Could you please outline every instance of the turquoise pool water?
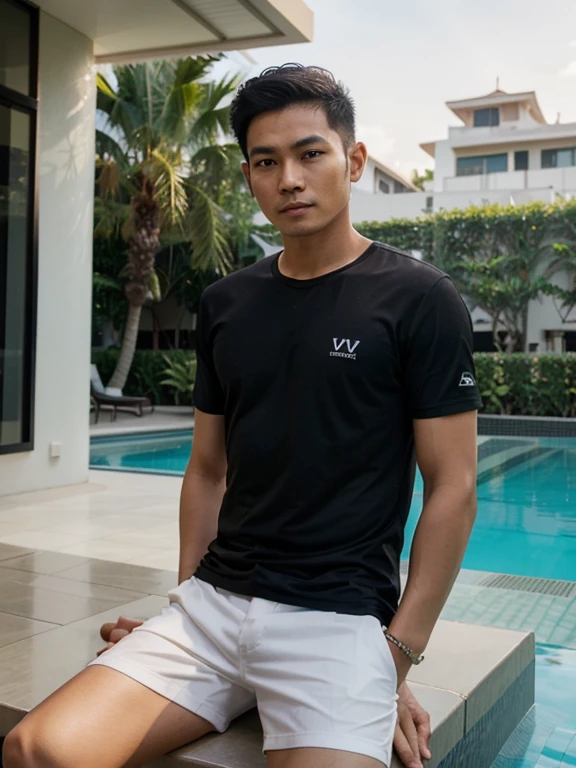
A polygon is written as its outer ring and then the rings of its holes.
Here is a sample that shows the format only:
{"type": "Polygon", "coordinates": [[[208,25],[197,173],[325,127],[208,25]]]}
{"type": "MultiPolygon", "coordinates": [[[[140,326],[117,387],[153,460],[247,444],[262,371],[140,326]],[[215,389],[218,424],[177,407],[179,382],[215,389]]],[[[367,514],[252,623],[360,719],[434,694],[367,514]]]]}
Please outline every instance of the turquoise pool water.
{"type": "MultiPolygon", "coordinates": [[[[488,438],[479,447],[478,515],[463,564],[465,569],[576,581],[576,440],[488,438]]],[[[565,768],[576,765],[576,649],[550,645],[538,641],[536,661],[536,705],[512,735],[491,768],[565,768]]],[[[93,440],[91,446],[91,464],[94,468],[182,475],[190,455],[192,432],[179,432],[93,440]]],[[[407,527],[403,558],[407,558],[422,504],[422,480],[418,475],[407,527]]]]}
{"type": "MultiPolygon", "coordinates": [[[[576,439],[571,447],[569,441],[558,441],[556,447],[550,439],[538,441],[531,457],[515,467],[499,471],[497,467],[478,487],[478,514],[463,564],[463,568],[555,579],[576,580],[576,439]]],[[[409,548],[422,506],[422,480],[417,478],[413,503],[406,529],[406,541],[403,557],[408,557],[409,548]]]]}
{"type": "Polygon", "coordinates": [[[507,742],[491,768],[568,768],[576,765],[576,651],[555,646],[536,644],[536,705],[524,719],[507,742]]]}

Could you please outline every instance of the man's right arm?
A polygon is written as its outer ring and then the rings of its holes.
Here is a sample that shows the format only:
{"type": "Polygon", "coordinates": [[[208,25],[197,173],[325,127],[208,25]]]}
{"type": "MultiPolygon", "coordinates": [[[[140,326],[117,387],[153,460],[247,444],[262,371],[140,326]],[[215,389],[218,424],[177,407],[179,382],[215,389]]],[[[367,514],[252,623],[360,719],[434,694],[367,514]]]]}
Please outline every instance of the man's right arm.
{"type": "Polygon", "coordinates": [[[224,416],[210,414],[196,409],[193,442],[191,457],[184,476],[180,499],[180,547],[178,583],[181,583],[192,576],[206,552],[210,543],[216,538],[219,513],[226,487],[226,474],[227,466],[225,442],[224,416]]]}

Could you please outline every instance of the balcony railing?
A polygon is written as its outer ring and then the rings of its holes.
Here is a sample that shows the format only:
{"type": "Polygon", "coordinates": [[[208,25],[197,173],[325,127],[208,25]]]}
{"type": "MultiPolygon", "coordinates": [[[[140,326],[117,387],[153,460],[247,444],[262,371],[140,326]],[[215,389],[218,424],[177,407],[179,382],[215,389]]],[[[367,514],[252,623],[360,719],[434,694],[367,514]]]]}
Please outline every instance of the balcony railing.
{"type": "Polygon", "coordinates": [[[443,192],[501,191],[531,189],[541,189],[552,188],[560,193],[565,192],[571,192],[576,193],[576,167],[541,169],[522,171],[515,171],[477,175],[470,175],[454,177],[445,177],[443,181],[443,192]]]}

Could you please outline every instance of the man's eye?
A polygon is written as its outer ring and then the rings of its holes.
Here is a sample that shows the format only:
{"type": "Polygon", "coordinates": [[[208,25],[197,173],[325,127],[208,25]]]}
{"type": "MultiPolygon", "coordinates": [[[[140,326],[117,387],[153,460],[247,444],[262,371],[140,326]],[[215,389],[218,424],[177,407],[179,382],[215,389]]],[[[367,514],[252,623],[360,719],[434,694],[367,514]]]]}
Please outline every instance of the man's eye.
{"type": "Polygon", "coordinates": [[[257,167],[269,167],[275,162],[271,159],[265,159],[258,161],[256,164],[257,167]]]}
{"type": "Polygon", "coordinates": [[[310,159],[314,159],[320,156],[324,153],[323,152],[316,150],[311,150],[307,152],[306,152],[304,156],[305,157],[310,159]]]}

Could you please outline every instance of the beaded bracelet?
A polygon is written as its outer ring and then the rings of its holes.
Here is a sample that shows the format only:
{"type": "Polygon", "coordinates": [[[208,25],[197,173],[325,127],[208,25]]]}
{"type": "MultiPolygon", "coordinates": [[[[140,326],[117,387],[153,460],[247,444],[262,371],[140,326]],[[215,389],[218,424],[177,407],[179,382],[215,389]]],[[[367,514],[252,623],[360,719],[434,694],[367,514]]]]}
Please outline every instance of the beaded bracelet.
{"type": "Polygon", "coordinates": [[[409,657],[413,665],[418,665],[424,660],[424,656],[422,655],[419,656],[415,653],[403,643],[388,632],[389,631],[384,630],[384,634],[387,640],[391,642],[395,645],[404,653],[409,657]]]}

